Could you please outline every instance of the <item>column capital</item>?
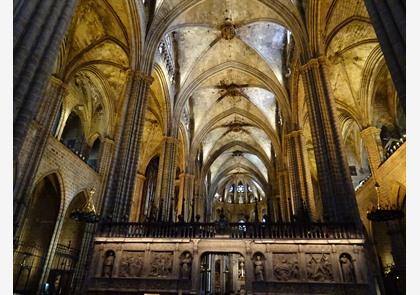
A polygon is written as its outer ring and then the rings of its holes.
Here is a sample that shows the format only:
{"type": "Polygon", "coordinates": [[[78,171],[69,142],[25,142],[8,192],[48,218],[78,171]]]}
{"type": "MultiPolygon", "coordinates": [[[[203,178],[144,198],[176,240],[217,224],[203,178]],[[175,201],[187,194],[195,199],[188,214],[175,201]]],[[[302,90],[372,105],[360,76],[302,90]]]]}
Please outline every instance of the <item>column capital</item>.
{"type": "Polygon", "coordinates": [[[195,176],[193,174],[185,173],[181,173],[180,172],[179,177],[192,178],[195,176]]]}
{"type": "Polygon", "coordinates": [[[143,81],[147,84],[149,85],[153,83],[154,79],[153,77],[143,72],[136,70],[130,70],[130,74],[132,77],[134,81],[143,81]]]}
{"type": "Polygon", "coordinates": [[[300,70],[300,72],[304,73],[306,72],[310,69],[315,67],[319,67],[319,65],[324,64],[325,64],[326,59],[325,56],[318,56],[320,57],[315,57],[308,60],[305,64],[301,65],[300,70]]]}
{"type": "Polygon", "coordinates": [[[67,90],[68,86],[63,80],[54,75],[50,75],[49,78],[49,82],[53,85],[57,87],[61,87],[67,90]]]}
{"type": "Polygon", "coordinates": [[[286,135],[287,139],[289,137],[297,137],[303,135],[303,131],[302,129],[298,129],[298,130],[291,131],[287,134],[286,135]]]}
{"type": "Polygon", "coordinates": [[[110,144],[113,145],[115,144],[115,141],[112,139],[108,137],[104,137],[102,141],[104,143],[110,144]]]}
{"type": "Polygon", "coordinates": [[[163,139],[164,142],[169,143],[176,143],[174,144],[178,143],[178,139],[174,137],[170,136],[164,136],[163,139]]]}
{"type": "Polygon", "coordinates": [[[288,171],[288,169],[282,168],[283,169],[278,169],[277,171],[278,175],[282,176],[287,175],[288,171]]]}
{"type": "Polygon", "coordinates": [[[143,174],[138,171],[137,171],[136,175],[138,178],[145,179],[146,178],[144,174],[143,174]]]}
{"type": "Polygon", "coordinates": [[[369,126],[365,128],[361,131],[361,134],[362,136],[367,135],[375,135],[380,133],[381,131],[381,129],[374,126],[369,126]]]}

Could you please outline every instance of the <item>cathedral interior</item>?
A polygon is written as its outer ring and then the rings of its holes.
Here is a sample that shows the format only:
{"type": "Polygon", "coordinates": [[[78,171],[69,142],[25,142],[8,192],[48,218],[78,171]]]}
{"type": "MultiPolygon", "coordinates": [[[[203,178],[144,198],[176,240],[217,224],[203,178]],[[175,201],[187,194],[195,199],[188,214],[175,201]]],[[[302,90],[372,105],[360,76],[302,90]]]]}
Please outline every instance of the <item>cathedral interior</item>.
{"type": "Polygon", "coordinates": [[[13,294],[370,294],[397,295],[406,293],[405,228],[406,193],[405,0],[15,0],[13,8],[13,294]]]}

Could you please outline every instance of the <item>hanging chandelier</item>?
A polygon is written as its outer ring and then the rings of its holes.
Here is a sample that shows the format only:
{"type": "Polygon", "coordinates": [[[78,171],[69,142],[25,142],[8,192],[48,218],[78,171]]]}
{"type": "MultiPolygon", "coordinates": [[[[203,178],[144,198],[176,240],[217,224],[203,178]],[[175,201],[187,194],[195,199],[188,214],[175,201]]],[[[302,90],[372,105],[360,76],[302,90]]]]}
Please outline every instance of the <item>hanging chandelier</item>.
{"type": "Polygon", "coordinates": [[[86,202],[81,209],[76,209],[70,213],[70,218],[71,218],[77,221],[89,223],[95,223],[99,221],[99,216],[96,212],[93,202],[92,198],[95,193],[95,189],[93,187],[89,192],[87,201],[86,202]]]}
{"type": "Polygon", "coordinates": [[[377,205],[373,207],[370,211],[367,212],[367,218],[372,221],[378,222],[382,222],[402,219],[404,216],[404,214],[401,209],[396,208],[398,207],[380,204],[380,198],[379,189],[380,187],[378,183],[375,183],[375,188],[377,196],[377,205]]]}

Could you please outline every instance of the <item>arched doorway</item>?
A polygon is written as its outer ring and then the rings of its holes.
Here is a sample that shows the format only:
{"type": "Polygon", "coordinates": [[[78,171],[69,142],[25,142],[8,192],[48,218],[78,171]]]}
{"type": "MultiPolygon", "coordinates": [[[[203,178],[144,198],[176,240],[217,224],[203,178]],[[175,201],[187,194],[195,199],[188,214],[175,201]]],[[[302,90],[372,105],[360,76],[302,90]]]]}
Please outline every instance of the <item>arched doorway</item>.
{"type": "Polygon", "coordinates": [[[201,280],[200,294],[244,294],[246,278],[245,267],[245,258],[239,253],[216,253],[206,253],[202,255],[200,268],[201,274],[201,280]]]}
{"type": "Polygon", "coordinates": [[[63,224],[51,267],[47,283],[48,283],[49,294],[62,294],[60,295],[70,294],[72,287],[74,271],[79,257],[85,226],[84,222],[77,221],[69,217],[72,212],[77,209],[81,209],[86,202],[87,198],[85,192],[81,192],[75,196],[68,208],[65,215],[63,224]]]}
{"type": "Polygon", "coordinates": [[[14,256],[14,291],[27,294],[33,294],[37,290],[54,231],[59,213],[61,200],[61,191],[59,182],[56,174],[50,174],[39,181],[32,193],[24,224],[20,235],[19,242],[15,249],[14,256]]]}

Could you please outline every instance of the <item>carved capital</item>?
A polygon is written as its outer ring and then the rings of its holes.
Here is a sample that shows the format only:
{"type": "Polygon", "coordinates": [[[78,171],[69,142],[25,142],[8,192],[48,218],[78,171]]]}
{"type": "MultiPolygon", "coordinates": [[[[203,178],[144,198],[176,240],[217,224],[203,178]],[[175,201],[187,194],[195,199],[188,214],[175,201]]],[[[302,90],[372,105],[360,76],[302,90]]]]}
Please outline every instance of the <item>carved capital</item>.
{"type": "Polygon", "coordinates": [[[318,56],[320,57],[312,58],[305,64],[301,65],[300,69],[301,73],[305,73],[309,71],[311,69],[319,67],[321,64],[325,64],[326,59],[325,58],[324,56],[318,56]]]}
{"type": "Polygon", "coordinates": [[[53,75],[50,75],[49,80],[50,84],[56,87],[64,87],[62,88],[67,89],[67,84],[65,83],[59,78],[53,75]]]}
{"type": "Polygon", "coordinates": [[[134,81],[143,81],[147,84],[149,85],[153,83],[154,79],[153,77],[146,74],[140,71],[132,71],[131,74],[133,78],[134,81]]]}
{"type": "Polygon", "coordinates": [[[293,131],[292,131],[287,134],[286,137],[289,138],[295,137],[296,138],[303,135],[303,130],[301,129],[293,131]]]}
{"type": "Polygon", "coordinates": [[[143,182],[146,178],[144,175],[138,172],[136,176],[138,177],[136,178],[143,180],[143,182]]]}
{"type": "Polygon", "coordinates": [[[178,139],[174,137],[169,136],[165,136],[164,138],[163,136],[163,140],[167,143],[171,143],[176,144],[178,143],[178,139]]]}

